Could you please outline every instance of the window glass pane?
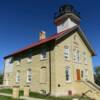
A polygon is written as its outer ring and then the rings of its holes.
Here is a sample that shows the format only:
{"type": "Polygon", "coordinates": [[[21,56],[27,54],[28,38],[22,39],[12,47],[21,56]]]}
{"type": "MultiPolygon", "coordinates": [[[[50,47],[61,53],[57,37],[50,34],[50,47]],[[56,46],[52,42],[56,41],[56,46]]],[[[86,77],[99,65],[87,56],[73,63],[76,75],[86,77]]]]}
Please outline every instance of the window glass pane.
{"type": "Polygon", "coordinates": [[[70,47],[66,46],[64,48],[64,57],[65,59],[69,59],[69,48],[70,47]]]}
{"type": "Polygon", "coordinates": [[[20,82],[20,71],[17,71],[16,74],[16,82],[20,82]]]}
{"type": "Polygon", "coordinates": [[[67,67],[66,70],[66,81],[70,81],[71,79],[70,67],[67,67]]]}
{"type": "Polygon", "coordinates": [[[32,70],[30,69],[28,69],[27,74],[27,82],[31,82],[32,80],[32,70]]]}
{"type": "Polygon", "coordinates": [[[41,59],[45,59],[47,56],[46,49],[42,49],[41,52],[41,59]]]}

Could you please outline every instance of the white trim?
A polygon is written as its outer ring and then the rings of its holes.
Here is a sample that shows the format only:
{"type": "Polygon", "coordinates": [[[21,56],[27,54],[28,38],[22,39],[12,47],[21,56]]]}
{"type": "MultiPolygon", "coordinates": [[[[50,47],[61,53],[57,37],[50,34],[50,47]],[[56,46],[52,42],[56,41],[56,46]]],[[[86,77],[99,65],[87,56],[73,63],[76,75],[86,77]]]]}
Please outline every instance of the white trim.
{"type": "Polygon", "coordinates": [[[29,69],[27,71],[27,81],[28,83],[32,82],[32,71],[33,70],[29,69]],[[31,80],[30,81],[30,79],[31,79],[31,80]]]}
{"type": "Polygon", "coordinates": [[[72,81],[71,78],[71,68],[68,66],[67,65],[65,72],[66,77],[65,75],[66,79],[66,81],[67,83],[72,81]],[[66,78],[67,74],[69,78],[68,79],[67,81],[67,76],[66,78]],[[68,70],[68,74],[67,72],[68,70]]]}
{"type": "Polygon", "coordinates": [[[16,73],[16,83],[19,83],[20,81],[20,73],[19,69],[16,73]]]}

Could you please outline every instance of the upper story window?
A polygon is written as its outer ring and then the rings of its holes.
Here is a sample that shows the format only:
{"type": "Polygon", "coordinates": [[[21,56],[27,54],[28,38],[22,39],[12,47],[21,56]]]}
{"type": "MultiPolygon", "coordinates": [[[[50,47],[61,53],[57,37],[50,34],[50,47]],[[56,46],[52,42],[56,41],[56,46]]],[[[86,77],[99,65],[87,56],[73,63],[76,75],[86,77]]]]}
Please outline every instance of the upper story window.
{"type": "Polygon", "coordinates": [[[88,64],[86,52],[83,52],[84,62],[84,64],[88,64]]]}
{"type": "Polygon", "coordinates": [[[73,56],[74,62],[77,62],[77,49],[74,49],[73,52],[73,56]]]}
{"type": "Polygon", "coordinates": [[[20,81],[20,73],[19,69],[16,73],[16,83],[19,83],[20,81]]]}
{"type": "Polygon", "coordinates": [[[71,72],[70,67],[66,67],[66,81],[69,81],[67,82],[71,81],[71,72]]]}
{"type": "Polygon", "coordinates": [[[76,37],[78,36],[74,35],[74,39],[76,42],[76,37]]]}
{"type": "Polygon", "coordinates": [[[27,62],[30,62],[28,63],[32,62],[32,54],[29,54],[27,58],[27,62]]]}
{"type": "Polygon", "coordinates": [[[81,63],[81,55],[79,50],[77,50],[77,62],[80,63],[81,63]]]}
{"type": "Polygon", "coordinates": [[[64,58],[67,60],[69,60],[69,47],[68,46],[64,46],[64,58]]]}
{"type": "Polygon", "coordinates": [[[79,63],[81,63],[81,55],[80,51],[76,48],[77,49],[74,49],[73,53],[74,51],[74,56],[73,54],[74,58],[73,56],[74,62],[79,63]]]}
{"type": "Polygon", "coordinates": [[[27,71],[27,82],[29,82],[29,84],[32,80],[32,71],[33,70],[29,69],[27,71]]]}
{"type": "Polygon", "coordinates": [[[41,59],[42,60],[47,58],[47,52],[45,48],[41,50],[40,60],[41,59]]]}
{"type": "Polygon", "coordinates": [[[21,61],[21,59],[19,57],[16,61],[16,65],[20,65],[21,61]]]}
{"type": "Polygon", "coordinates": [[[13,58],[12,57],[8,59],[8,63],[10,64],[13,63],[13,58]]]}

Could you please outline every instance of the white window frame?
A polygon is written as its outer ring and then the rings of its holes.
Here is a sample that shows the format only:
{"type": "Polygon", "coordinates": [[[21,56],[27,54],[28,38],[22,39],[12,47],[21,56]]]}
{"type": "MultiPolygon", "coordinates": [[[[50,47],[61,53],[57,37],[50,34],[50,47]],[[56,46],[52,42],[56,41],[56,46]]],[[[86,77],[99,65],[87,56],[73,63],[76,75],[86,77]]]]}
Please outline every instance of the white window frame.
{"type": "Polygon", "coordinates": [[[74,55],[73,53],[73,59],[76,64],[77,62],[77,51],[76,47],[73,51],[74,55]]]}
{"type": "Polygon", "coordinates": [[[65,60],[69,60],[70,58],[70,50],[68,46],[64,46],[64,58],[65,60]]]}
{"type": "Polygon", "coordinates": [[[32,54],[29,54],[27,58],[27,62],[30,63],[32,62],[32,54]]]}
{"type": "Polygon", "coordinates": [[[77,48],[76,47],[73,51],[74,55],[73,53],[73,58],[75,63],[81,63],[81,53],[79,49],[77,48]]]}
{"type": "Polygon", "coordinates": [[[83,52],[84,60],[84,64],[86,64],[87,66],[88,62],[87,56],[86,52],[83,52]]]}
{"type": "Polygon", "coordinates": [[[88,69],[85,69],[84,72],[84,79],[87,80],[88,80],[88,69]]]}
{"type": "Polygon", "coordinates": [[[32,82],[32,71],[33,70],[29,69],[27,71],[27,81],[28,83],[32,82]]]}
{"type": "Polygon", "coordinates": [[[21,59],[19,57],[16,61],[16,65],[19,66],[21,62],[21,59]]]}
{"type": "Polygon", "coordinates": [[[71,82],[71,68],[68,66],[67,65],[65,72],[66,78],[66,82],[71,82]],[[67,78],[68,76],[68,80],[67,78]]]}
{"type": "Polygon", "coordinates": [[[81,55],[80,50],[77,49],[77,63],[81,63],[81,55]]]}
{"type": "Polygon", "coordinates": [[[40,59],[41,60],[47,59],[47,52],[46,48],[45,48],[41,50],[40,59]]]}
{"type": "Polygon", "coordinates": [[[20,73],[19,69],[16,73],[16,83],[19,83],[20,81],[20,73]]]}

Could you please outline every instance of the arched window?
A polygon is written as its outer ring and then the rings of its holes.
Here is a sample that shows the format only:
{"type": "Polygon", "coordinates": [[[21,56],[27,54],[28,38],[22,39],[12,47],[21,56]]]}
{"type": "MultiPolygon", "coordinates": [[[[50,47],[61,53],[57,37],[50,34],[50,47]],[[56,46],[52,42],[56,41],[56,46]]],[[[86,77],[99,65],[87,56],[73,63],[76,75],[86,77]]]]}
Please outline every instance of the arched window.
{"type": "Polygon", "coordinates": [[[20,73],[19,69],[16,73],[16,82],[19,83],[20,81],[20,73]]]}
{"type": "Polygon", "coordinates": [[[32,80],[32,71],[33,70],[29,69],[27,71],[27,82],[31,82],[32,80]]]}
{"type": "Polygon", "coordinates": [[[45,67],[41,67],[40,72],[40,83],[46,83],[47,81],[47,68],[45,67]]]}

